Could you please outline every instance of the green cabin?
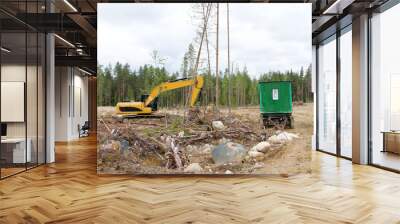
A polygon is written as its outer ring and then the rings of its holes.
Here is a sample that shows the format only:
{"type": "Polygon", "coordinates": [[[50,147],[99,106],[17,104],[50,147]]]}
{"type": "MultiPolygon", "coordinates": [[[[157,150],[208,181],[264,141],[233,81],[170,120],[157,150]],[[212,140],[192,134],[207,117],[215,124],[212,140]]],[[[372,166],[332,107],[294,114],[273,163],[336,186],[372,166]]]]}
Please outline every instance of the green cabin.
{"type": "Polygon", "coordinates": [[[293,127],[292,108],[292,83],[289,81],[272,81],[268,82],[259,82],[258,86],[260,101],[260,110],[264,125],[270,127],[270,126],[283,125],[291,128],[293,127]]]}

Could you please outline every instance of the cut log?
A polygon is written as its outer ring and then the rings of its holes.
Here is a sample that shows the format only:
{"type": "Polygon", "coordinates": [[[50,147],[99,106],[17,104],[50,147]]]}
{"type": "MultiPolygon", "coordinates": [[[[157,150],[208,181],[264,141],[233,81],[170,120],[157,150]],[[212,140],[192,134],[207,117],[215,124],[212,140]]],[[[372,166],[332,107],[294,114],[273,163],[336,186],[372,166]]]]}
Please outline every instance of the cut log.
{"type": "Polygon", "coordinates": [[[171,141],[171,147],[170,145],[172,152],[172,154],[174,158],[176,167],[179,169],[182,169],[183,167],[182,161],[179,155],[179,147],[176,145],[175,144],[174,140],[171,141]]]}

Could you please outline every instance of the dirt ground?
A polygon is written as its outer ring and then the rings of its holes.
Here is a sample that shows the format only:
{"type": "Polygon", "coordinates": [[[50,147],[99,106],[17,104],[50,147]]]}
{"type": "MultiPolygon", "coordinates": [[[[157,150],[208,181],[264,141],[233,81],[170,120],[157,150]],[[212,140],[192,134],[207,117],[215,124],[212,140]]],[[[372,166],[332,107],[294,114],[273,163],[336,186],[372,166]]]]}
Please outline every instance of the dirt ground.
{"type": "Polygon", "coordinates": [[[294,123],[294,128],[285,130],[266,129],[261,126],[259,107],[233,108],[231,113],[225,108],[217,112],[209,108],[201,108],[194,116],[185,114],[183,109],[161,109],[156,113],[167,117],[151,118],[139,118],[131,119],[120,122],[113,118],[114,107],[98,107],[98,173],[107,174],[166,174],[185,173],[186,167],[194,163],[199,164],[202,169],[194,173],[209,174],[222,174],[226,173],[243,174],[271,174],[290,175],[301,173],[310,172],[311,152],[311,137],[313,129],[313,104],[296,104],[293,109],[294,123]],[[240,163],[230,163],[218,165],[213,162],[212,151],[218,145],[228,142],[241,143],[247,152],[257,143],[268,140],[272,135],[276,135],[283,131],[295,134],[298,138],[278,144],[272,144],[269,150],[265,152],[263,156],[255,158],[246,155],[240,163]],[[220,120],[227,128],[219,131],[214,129],[210,123],[215,120],[220,120]],[[171,138],[177,148],[170,147],[171,138]]]}

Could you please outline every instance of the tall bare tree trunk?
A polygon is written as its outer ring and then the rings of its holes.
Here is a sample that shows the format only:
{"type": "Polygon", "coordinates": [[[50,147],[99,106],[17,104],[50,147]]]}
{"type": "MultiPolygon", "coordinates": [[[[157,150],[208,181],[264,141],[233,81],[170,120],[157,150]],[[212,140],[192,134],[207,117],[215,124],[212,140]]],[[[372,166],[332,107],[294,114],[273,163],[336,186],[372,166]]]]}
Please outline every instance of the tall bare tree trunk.
{"type": "MultiPolygon", "coordinates": [[[[193,70],[191,75],[193,76],[193,79],[196,79],[198,69],[200,58],[202,47],[203,42],[204,40],[205,34],[207,30],[208,19],[210,15],[211,9],[211,4],[210,2],[207,6],[206,14],[204,18],[204,21],[202,29],[201,38],[198,51],[194,69],[193,70]]],[[[187,106],[186,107],[188,112],[189,103],[188,100],[189,102],[190,97],[188,97],[186,103],[187,106]]],[[[183,121],[184,124],[185,122],[185,113],[184,111],[183,121]]],[[[192,85],[191,89],[195,88],[192,85]]]]}
{"type": "Polygon", "coordinates": [[[218,110],[219,106],[219,3],[217,3],[217,16],[216,33],[216,86],[215,101],[215,105],[218,110]]]}
{"type": "Polygon", "coordinates": [[[206,32],[205,37],[206,43],[207,53],[208,69],[208,74],[211,74],[211,66],[210,57],[209,46],[208,35],[207,33],[209,32],[206,32]]]}
{"type": "MultiPolygon", "coordinates": [[[[207,53],[208,70],[208,75],[211,76],[211,66],[210,57],[209,44],[208,35],[208,31],[206,31],[205,36],[206,45],[207,53]]],[[[207,107],[209,103],[209,98],[212,96],[211,91],[211,85],[207,85],[207,91],[204,92],[207,92],[206,101],[206,102],[207,107]]],[[[204,10],[203,8],[203,12],[204,14],[204,10]]]]}
{"type": "Polygon", "coordinates": [[[197,76],[197,72],[199,64],[200,57],[201,53],[202,46],[204,39],[206,31],[207,33],[207,29],[208,19],[210,14],[211,8],[211,4],[210,2],[207,6],[207,9],[206,14],[204,20],[203,28],[202,32],[201,37],[199,48],[197,54],[196,62],[194,70],[192,75],[197,76]]]}
{"type": "Polygon", "coordinates": [[[228,53],[228,78],[229,82],[228,87],[229,92],[228,95],[229,113],[230,115],[231,111],[231,79],[230,62],[230,44],[229,21],[229,3],[227,3],[227,31],[228,53]]]}

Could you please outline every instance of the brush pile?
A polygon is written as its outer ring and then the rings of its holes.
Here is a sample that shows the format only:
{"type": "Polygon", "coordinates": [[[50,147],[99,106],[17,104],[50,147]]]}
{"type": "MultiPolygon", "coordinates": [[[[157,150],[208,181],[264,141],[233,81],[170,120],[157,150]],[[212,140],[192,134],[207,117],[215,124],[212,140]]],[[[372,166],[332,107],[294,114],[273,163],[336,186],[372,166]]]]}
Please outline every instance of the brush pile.
{"type": "Polygon", "coordinates": [[[259,119],[230,113],[222,113],[214,109],[207,108],[202,111],[198,109],[191,110],[184,116],[168,114],[164,117],[154,119],[146,118],[128,120],[124,122],[120,122],[108,117],[98,119],[98,173],[160,174],[185,173],[222,174],[257,173],[258,170],[263,168],[265,158],[273,156],[280,150],[285,150],[285,145],[298,138],[298,135],[278,130],[261,128],[259,119]]]}

